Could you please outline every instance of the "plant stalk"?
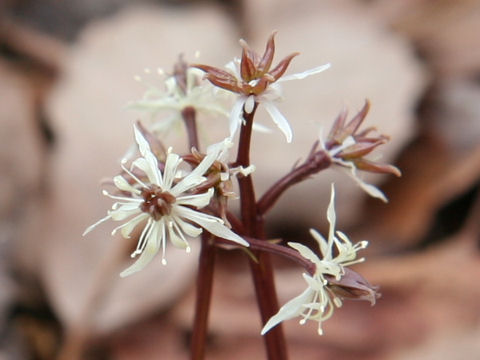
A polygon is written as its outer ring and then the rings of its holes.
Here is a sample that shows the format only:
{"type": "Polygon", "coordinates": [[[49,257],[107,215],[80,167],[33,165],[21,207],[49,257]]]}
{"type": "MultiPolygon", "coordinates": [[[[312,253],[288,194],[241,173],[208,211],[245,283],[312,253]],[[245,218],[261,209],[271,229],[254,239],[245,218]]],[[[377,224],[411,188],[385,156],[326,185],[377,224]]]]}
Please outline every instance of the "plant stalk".
{"type": "MultiPolygon", "coordinates": [[[[257,302],[259,307],[263,326],[279,309],[274,282],[272,266],[269,253],[254,250],[253,253],[257,261],[250,259],[250,266],[256,293],[257,302]]],[[[263,217],[258,215],[252,175],[241,177],[238,178],[240,192],[241,212],[241,217],[246,234],[248,236],[264,239],[263,221],[263,217]]],[[[246,167],[250,166],[250,146],[254,114],[259,103],[255,103],[254,110],[250,113],[243,112],[243,116],[245,123],[241,128],[236,165],[246,167]]],[[[288,358],[286,345],[282,324],[280,324],[264,335],[264,340],[266,348],[267,354],[269,360],[285,360],[288,358]]]]}
{"type": "Polygon", "coordinates": [[[201,250],[199,260],[197,280],[197,285],[195,311],[191,344],[191,360],[202,360],[205,356],[206,341],[208,333],[208,321],[213,284],[213,280],[215,257],[215,247],[212,242],[213,239],[211,234],[204,232],[202,236],[201,250]]]}

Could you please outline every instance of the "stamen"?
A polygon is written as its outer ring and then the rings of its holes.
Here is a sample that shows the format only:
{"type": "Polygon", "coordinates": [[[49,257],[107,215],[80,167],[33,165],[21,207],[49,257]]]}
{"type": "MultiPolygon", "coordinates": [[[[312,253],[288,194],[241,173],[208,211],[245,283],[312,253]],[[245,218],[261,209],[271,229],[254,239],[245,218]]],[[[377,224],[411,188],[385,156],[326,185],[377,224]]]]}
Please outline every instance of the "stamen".
{"type": "MultiPolygon", "coordinates": [[[[107,196],[112,199],[117,200],[122,200],[127,202],[127,204],[133,202],[139,202],[139,203],[143,201],[142,199],[132,198],[128,197],[124,197],[112,195],[105,190],[102,190],[102,194],[105,196],[107,196]]],[[[116,209],[113,207],[114,206],[116,205],[114,204],[112,207],[112,209],[116,209]]]]}
{"type": "Polygon", "coordinates": [[[148,186],[144,183],[129,170],[127,168],[125,165],[125,163],[129,160],[125,159],[122,159],[121,164],[121,168],[139,184],[145,188],[148,188],[148,186]]]}
{"type": "Polygon", "coordinates": [[[154,221],[150,218],[149,217],[148,221],[141,234],[136,249],[131,255],[132,258],[136,256],[137,255],[142,253],[146,245],[146,240],[150,234],[151,233],[151,229],[153,229],[152,222],[154,221]]]}

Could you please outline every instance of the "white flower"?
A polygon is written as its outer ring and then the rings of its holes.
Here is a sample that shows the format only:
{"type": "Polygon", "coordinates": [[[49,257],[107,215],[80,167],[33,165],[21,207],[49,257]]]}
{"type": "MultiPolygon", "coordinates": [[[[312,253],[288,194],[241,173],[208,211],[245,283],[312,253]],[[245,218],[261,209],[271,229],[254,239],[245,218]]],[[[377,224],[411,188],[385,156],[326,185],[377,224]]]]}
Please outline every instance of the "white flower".
{"type": "Polygon", "coordinates": [[[207,150],[207,154],[197,167],[178,182],[174,183],[178,173],[178,167],[183,159],[169,151],[164,167],[163,174],[159,169],[157,159],[151,151],[148,143],[138,129],[134,126],[135,138],[142,156],[133,162],[132,166],[142,171],[149,181],[142,181],[129,170],[123,169],[136,181],[132,186],[123,176],[116,176],[113,180],[116,187],[129,196],[116,196],[104,191],[104,195],[116,200],[107,216],[85,230],[84,236],[99,224],[109,219],[116,221],[130,219],[113,230],[112,234],[120,230],[123,237],[128,238],[133,230],[141,223],[146,223],[140,236],[136,250],[132,253],[132,257],[140,255],[139,259],[131,266],[122,272],[120,276],[124,277],[143,269],[162,247],[162,263],[166,265],[165,252],[167,238],[176,246],[191,251],[185,236],[198,237],[204,229],[218,237],[230,240],[244,246],[249,246],[246,241],[226,227],[221,219],[196,210],[208,205],[214,191],[211,187],[207,192],[199,194],[189,194],[190,190],[202,183],[205,179],[203,175],[232,142],[228,139],[221,143],[213,145],[207,150]]]}
{"type": "Polygon", "coordinates": [[[330,226],[327,240],[315,230],[311,229],[310,233],[317,242],[322,255],[321,259],[309,248],[299,243],[290,242],[289,245],[314,264],[316,268],[314,275],[302,274],[308,286],[305,291],[281,307],[277,314],[270,318],[262,330],[262,335],[281,322],[299,316],[301,317],[300,324],[305,324],[307,320],[313,320],[318,322],[318,334],[323,334],[322,323],[332,316],[335,306],[339,308],[342,304],[341,299],[327,286],[328,282],[326,276],[334,277],[338,281],[345,273],[345,267],[365,260],[364,258],[356,259],[357,251],[364,249],[368,244],[367,240],[353,245],[346,235],[339,231],[335,231],[335,225],[336,217],[334,207],[334,188],[332,183],[331,198],[327,213],[327,218],[330,226]]]}
{"type": "MultiPolygon", "coordinates": [[[[248,114],[253,110],[255,102],[262,104],[273,121],[283,133],[285,135],[287,142],[291,142],[293,135],[289,122],[277,108],[276,103],[282,100],[282,89],[279,83],[287,81],[303,79],[309,76],[322,72],[330,67],[329,63],[303,72],[280,77],[276,82],[269,84],[266,90],[259,95],[239,95],[231,111],[229,120],[230,132],[230,136],[233,137],[244,120],[243,117],[243,108],[248,114]]],[[[240,71],[240,59],[236,58],[225,66],[238,78],[241,78],[240,71]]]]}
{"type": "Polygon", "coordinates": [[[128,105],[129,108],[148,112],[153,116],[162,111],[171,116],[163,118],[159,121],[152,122],[152,130],[156,132],[164,132],[182,121],[182,112],[186,107],[191,107],[200,112],[228,117],[229,113],[227,107],[231,96],[228,92],[213,86],[212,84],[207,81],[203,80],[203,72],[198,69],[189,67],[185,69],[185,86],[179,84],[176,76],[170,76],[165,79],[165,92],[150,84],[148,89],[141,100],[135,101],[128,105]]]}

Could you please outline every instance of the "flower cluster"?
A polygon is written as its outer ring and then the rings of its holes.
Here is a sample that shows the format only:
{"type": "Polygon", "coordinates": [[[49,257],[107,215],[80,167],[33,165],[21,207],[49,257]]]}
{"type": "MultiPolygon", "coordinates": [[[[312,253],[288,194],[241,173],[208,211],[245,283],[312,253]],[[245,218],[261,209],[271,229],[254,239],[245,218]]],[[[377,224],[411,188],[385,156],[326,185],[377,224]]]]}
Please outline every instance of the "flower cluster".
{"type": "Polygon", "coordinates": [[[378,295],[375,288],[370,285],[362,276],[345,267],[364,261],[364,257],[357,259],[357,251],[367,247],[368,241],[362,241],[354,245],[344,233],[335,230],[336,217],[334,207],[335,190],[332,184],[330,203],[327,212],[327,218],[330,226],[327,240],[315,230],[311,228],[310,233],[317,242],[321,255],[321,259],[311,249],[299,243],[291,242],[287,244],[299,252],[301,256],[315,265],[315,270],[313,274],[302,274],[308,286],[304,292],[287,303],[267,322],[262,330],[263,335],[281,322],[299,316],[301,317],[300,324],[305,324],[307,320],[318,321],[318,334],[323,335],[322,323],[331,317],[335,307],[342,306],[342,298],[355,298],[370,301],[373,306],[378,295]]]}
{"type": "Polygon", "coordinates": [[[128,238],[134,229],[141,224],[146,222],[141,233],[136,250],[132,253],[132,257],[140,255],[139,259],[131,266],[121,273],[122,278],[141,270],[151,261],[158,251],[162,247],[162,263],[166,264],[165,253],[167,238],[176,246],[191,251],[185,236],[196,237],[200,235],[203,228],[214,235],[234,242],[244,246],[248,246],[247,242],[224,225],[224,221],[220,218],[195,210],[203,208],[209,204],[214,192],[213,187],[200,194],[192,194],[191,190],[201,185],[205,180],[204,174],[227,148],[231,143],[227,141],[212,146],[207,150],[207,154],[195,169],[179,180],[177,177],[179,164],[183,161],[180,156],[169,151],[162,172],[159,168],[157,158],[152,152],[148,143],[140,131],[134,126],[135,137],[141,156],[133,162],[130,171],[124,166],[124,170],[135,183],[131,184],[124,176],[118,175],[113,180],[116,187],[123,195],[113,195],[104,190],[104,195],[116,200],[107,216],[91,226],[85,231],[84,236],[99,224],[109,219],[120,221],[130,218],[131,219],[113,230],[113,234],[120,229],[123,237],[128,238]],[[141,179],[132,172],[133,168],[138,169],[145,175],[145,179],[141,179]]]}
{"type": "MultiPolygon", "coordinates": [[[[180,57],[171,75],[166,78],[163,92],[151,85],[142,99],[132,103],[130,107],[155,115],[165,112],[164,116],[150,126],[148,131],[138,122],[134,127],[134,135],[138,152],[136,158],[130,155],[121,163],[122,173],[113,178],[114,191],[102,193],[115,201],[106,216],[86,229],[84,236],[106,220],[121,222],[111,233],[120,232],[124,238],[138,238],[137,247],[130,256],[139,258],[121,274],[122,278],[143,269],[160,251],[162,264],[166,264],[166,251],[167,243],[190,252],[189,240],[206,234],[211,236],[202,238],[202,248],[197,282],[200,289],[204,285],[204,291],[198,291],[197,297],[192,358],[202,358],[202,336],[205,337],[214,261],[212,255],[216,245],[248,249],[260,308],[264,319],[276,311],[267,306],[277,304],[268,254],[278,254],[302,264],[307,271],[302,275],[308,287],[298,296],[286,303],[264,325],[261,335],[281,337],[281,333],[276,326],[286,320],[299,316],[301,325],[309,320],[318,321],[318,333],[322,334],[322,323],[333,315],[334,308],[342,306],[342,299],[358,299],[370,301],[373,305],[379,296],[375,287],[348,266],[364,261],[356,253],[368,246],[367,240],[353,244],[345,234],[335,229],[336,218],[334,206],[335,192],[333,185],[327,215],[330,228],[326,239],[316,230],[309,230],[319,247],[319,255],[304,245],[294,242],[288,243],[289,247],[265,239],[265,216],[287,189],[334,165],[345,170],[368,194],[386,201],[385,195],[378,189],[360,179],[356,170],[401,175],[396,167],[375,162],[364,158],[389,139],[374,132],[374,128],[359,129],[369,110],[369,103],[347,123],[347,111],[342,112],[335,121],[327,137],[316,141],[305,161],[280,178],[257,200],[252,178],[255,167],[250,161],[251,130],[255,127],[254,114],[260,103],[290,143],[293,137],[290,125],[275,104],[282,99],[281,82],[302,78],[325,71],[330,65],[326,64],[298,74],[284,75],[297,53],[289,54],[274,67],[275,41],[274,32],[268,39],[263,55],[259,55],[241,39],[242,53],[240,59],[235,59],[222,69],[207,65],[189,65],[180,57]],[[196,121],[198,112],[229,117],[229,133],[223,141],[209,146],[202,152],[199,145],[196,121]],[[182,122],[186,127],[189,145],[188,154],[181,156],[164,146],[158,136],[159,132],[182,122]],[[227,199],[234,197],[234,180],[240,190],[240,216],[227,208],[227,199]],[[228,154],[240,130],[236,162],[228,162],[228,154]],[[225,107],[224,94],[235,97],[231,110],[225,107]]],[[[266,344],[282,343],[277,339],[266,344]]],[[[277,358],[272,352],[268,358],[277,358]]]]}

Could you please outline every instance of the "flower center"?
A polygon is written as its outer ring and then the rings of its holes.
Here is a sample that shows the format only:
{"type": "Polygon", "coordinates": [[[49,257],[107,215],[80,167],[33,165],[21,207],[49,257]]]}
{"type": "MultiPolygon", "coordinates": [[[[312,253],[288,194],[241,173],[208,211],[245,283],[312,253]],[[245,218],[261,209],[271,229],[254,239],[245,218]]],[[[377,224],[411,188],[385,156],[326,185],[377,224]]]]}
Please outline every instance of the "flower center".
{"type": "Polygon", "coordinates": [[[155,185],[151,185],[151,187],[147,189],[143,189],[141,195],[144,200],[140,207],[142,211],[151,215],[157,221],[163,216],[170,214],[172,206],[176,199],[173,195],[168,192],[162,191],[162,189],[155,185]]]}

